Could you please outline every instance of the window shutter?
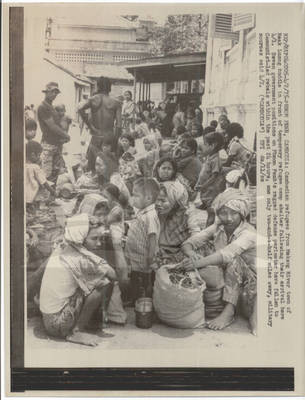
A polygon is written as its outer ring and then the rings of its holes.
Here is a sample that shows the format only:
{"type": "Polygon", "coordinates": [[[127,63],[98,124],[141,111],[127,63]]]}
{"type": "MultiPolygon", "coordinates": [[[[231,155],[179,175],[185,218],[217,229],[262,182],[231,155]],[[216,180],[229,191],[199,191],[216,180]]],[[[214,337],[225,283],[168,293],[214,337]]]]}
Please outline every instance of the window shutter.
{"type": "Polygon", "coordinates": [[[235,32],[239,31],[243,29],[246,29],[255,27],[255,14],[245,13],[236,13],[238,14],[233,14],[232,27],[232,31],[235,32]]]}
{"type": "Polygon", "coordinates": [[[232,29],[232,14],[214,14],[212,20],[211,19],[212,26],[211,33],[212,37],[219,38],[235,40],[238,40],[239,35],[238,32],[233,32],[232,29]]]}

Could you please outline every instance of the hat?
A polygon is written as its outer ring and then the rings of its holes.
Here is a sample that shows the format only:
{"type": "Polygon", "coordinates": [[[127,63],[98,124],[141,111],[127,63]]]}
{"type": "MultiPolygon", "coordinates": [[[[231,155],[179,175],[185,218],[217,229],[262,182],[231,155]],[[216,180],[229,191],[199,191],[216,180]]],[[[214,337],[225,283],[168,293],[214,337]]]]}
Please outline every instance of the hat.
{"type": "Polygon", "coordinates": [[[58,88],[58,83],[54,82],[49,82],[46,86],[45,90],[42,90],[42,92],[47,92],[55,90],[59,91],[57,92],[60,93],[59,86],[58,88]]]}

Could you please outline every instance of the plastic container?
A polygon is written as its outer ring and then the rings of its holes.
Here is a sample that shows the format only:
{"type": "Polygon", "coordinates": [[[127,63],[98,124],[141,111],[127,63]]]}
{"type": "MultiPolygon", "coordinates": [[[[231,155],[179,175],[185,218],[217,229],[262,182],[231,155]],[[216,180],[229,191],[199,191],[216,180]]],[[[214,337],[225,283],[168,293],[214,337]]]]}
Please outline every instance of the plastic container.
{"type": "Polygon", "coordinates": [[[152,298],[144,297],[138,299],[135,304],[136,324],[137,327],[143,329],[148,329],[152,327],[153,319],[153,303],[152,298]]]}

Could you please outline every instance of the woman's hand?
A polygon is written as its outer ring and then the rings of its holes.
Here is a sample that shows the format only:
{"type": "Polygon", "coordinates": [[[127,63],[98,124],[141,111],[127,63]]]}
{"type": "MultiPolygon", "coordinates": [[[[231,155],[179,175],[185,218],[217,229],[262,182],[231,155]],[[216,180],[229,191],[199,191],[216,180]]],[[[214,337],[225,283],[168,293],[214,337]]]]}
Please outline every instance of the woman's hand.
{"type": "Polygon", "coordinates": [[[191,271],[195,269],[199,269],[203,267],[202,262],[203,264],[204,257],[201,256],[197,254],[193,255],[195,256],[186,259],[182,261],[181,266],[187,271],[191,271]]]}
{"type": "Polygon", "coordinates": [[[202,256],[197,253],[193,250],[190,251],[186,254],[188,258],[193,259],[191,260],[196,260],[202,258],[202,256]]]}
{"type": "Polygon", "coordinates": [[[197,253],[194,251],[193,247],[189,244],[185,244],[182,248],[182,252],[183,252],[185,256],[189,258],[196,257],[197,253]]]}

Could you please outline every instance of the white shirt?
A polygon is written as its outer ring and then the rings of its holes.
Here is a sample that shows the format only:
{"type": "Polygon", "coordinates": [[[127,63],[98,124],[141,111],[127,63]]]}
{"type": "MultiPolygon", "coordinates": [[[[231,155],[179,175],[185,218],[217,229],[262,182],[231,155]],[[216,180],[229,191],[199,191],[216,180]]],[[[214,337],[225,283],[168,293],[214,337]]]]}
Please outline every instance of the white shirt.
{"type": "Polygon", "coordinates": [[[48,314],[56,313],[62,310],[69,300],[69,299],[75,292],[78,287],[78,285],[73,276],[71,271],[66,268],[60,260],[59,255],[53,252],[47,264],[42,281],[40,293],[40,308],[41,312],[48,314]]]}
{"type": "Polygon", "coordinates": [[[26,202],[28,203],[32,203],[35,199],[38,193],[40,187],[44,185],[47,182],[45,174],[39,165],[31,163],[26,163],[25,166],[25,180],[26,202]]]}

